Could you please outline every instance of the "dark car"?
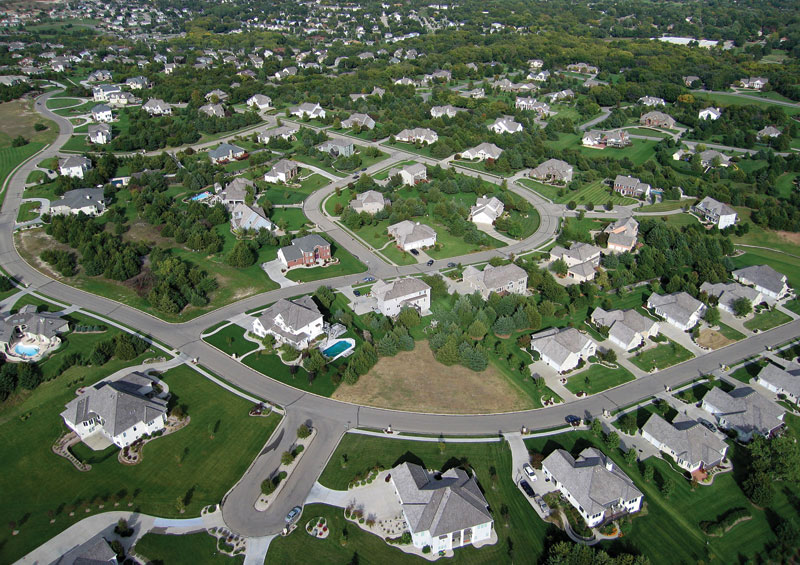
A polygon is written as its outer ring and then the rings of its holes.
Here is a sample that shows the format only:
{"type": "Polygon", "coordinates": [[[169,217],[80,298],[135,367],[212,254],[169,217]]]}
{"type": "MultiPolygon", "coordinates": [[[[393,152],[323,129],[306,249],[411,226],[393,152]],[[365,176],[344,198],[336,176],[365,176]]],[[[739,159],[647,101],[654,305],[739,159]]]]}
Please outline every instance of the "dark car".
{"type": "Polygon", "coordinates": [[[428,266],[432,266],[434,264],[434,260],[433,259],[429,259],[431,260],[427,261],[426,265],[428,266]]]}
{"type": "Polygon", "coordinates": [[[354,290],[353,292],[356,297],[360,296],[361,294],[362,293],[358,290],[354,290]]]}
{"type": "Polygon", "coordinates": [[[526,494],[528,497],[532,498],[536,495],[535,494],[532,488],[529,483],[525,480],[521,480],[519,484],[522,489],[526,494]]]}
{"type": "Polygon", "coordinates": [[[417,256],[419,255],[419,251],[416,249],[411,249],[410,251],[412,255],[417,256]]]}
{"type": "Polygon", "coordinates": [[[362,172],[367,171],[367,170],[366,166],[365,168],[362,168],[361,170],[362,172]]]}
{"type": "Polygon", "coordinates": [[[576,426],[580,424],[580,418],[576,416],[572,415],[570,415],[565,418],[567,423],[573,426],[576,426]]]}
{"type": "Polygon", "coordinates": [[[447,265],[448,268],[453,268],[457,266],[456,264],[452,262],[448,262],[447,265]]]}

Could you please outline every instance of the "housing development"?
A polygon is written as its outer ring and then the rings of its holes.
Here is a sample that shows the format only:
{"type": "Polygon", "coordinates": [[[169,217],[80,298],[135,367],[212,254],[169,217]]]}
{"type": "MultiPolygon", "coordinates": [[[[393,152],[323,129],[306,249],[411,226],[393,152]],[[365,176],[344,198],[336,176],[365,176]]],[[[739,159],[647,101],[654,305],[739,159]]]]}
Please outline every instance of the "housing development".
{"type": "Polygon", "coordinates": [[[682,564],[793,563],[800,560],[800,12],[797,2],[536,2],[478,1],[378,3],[364,0],[180,2],[13,1],[0,7],[0,322],[0,562],[28,564],[405,563],[409,562],[682,564]]]}

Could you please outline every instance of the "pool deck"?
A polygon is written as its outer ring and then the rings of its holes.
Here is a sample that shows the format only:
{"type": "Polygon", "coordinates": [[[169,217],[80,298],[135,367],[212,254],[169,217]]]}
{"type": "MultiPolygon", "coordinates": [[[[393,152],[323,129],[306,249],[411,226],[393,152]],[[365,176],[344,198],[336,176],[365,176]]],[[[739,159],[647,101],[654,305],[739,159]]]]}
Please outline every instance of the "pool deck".
{"type": "Polygon", "coordinates": [[[354,351],[355,347],[355,340],[351,338],[343,338],[341,339],[337,339],[332,343],[331,343],[321,350],[324,355],[329,358],[329,361],[333,361],[343,356],[349,355],[354,351]],[[338,346],[341,343],[346,343],[348,346],[331,358],[326,352],[330,349],[338,346]]]}

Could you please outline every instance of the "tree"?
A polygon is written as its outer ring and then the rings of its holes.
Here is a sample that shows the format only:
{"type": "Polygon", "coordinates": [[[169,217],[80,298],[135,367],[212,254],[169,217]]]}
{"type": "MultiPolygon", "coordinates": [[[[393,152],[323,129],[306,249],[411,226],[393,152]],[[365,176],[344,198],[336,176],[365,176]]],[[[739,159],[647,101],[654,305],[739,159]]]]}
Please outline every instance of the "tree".
{"type": "Polygon", "coordinates": [[[704,319],[710,326],[715,326],[719,323],[720,319],[720,315],[719,311],[717,307],[708,307],[704,315],[704,319]]]}
{"type": "Polygon", "coordinates": [[[281,456],[281,462],[284,466],[288,466],[290,464],[294,461],[294,456],[291,451],[284,451],[281,456]]]}
{"type": "Polygon", "coordinates": [[[551,270],[559,276],[563,277],[566,276],[568,269],[566,262],[562,259],[558,259],[553,261],[550,267],[551,270]]]}
{"type": "Polygon", "coordinates": [[[591,421],[590,428],[592,432],[595,436],[600,437],[603,432],[602,424],[599,418],[595,418],[591,421]]]}
{"type": "Polygon", "coordinates": [[[476,340],[482,340],[485,336],[487,332],[486,324],[477,319],[469,326],[467,332],[469,336],[476,340]]]}
{"type": "Polygon", "coordinates": [[[743,490],[745,494],[755,505],[763,508],[769,506],[774,498],[774,494],[772,486],[772,480],[767,472],[752,472],[743,483],[743,490]]]}
{"type": "Polygon", "coordinates": [[[637,453],[635,448],[630,448],[625,454],[625,460],[628,465],[633,466],[636,462],[638,458],[637,453]]]}
{"type": "Polygon", "coordinates": [[[411,328],[415,327],[420,324],[420,319],[419,312],[414,308],[404,308],[400,313],[397,318],[397,322],[407,328],[411,328]]]}
{"type": "Polygon", "coordinates": [[[508,336],[515,330],[515,326],[513,320],[510,316],[502,316],[497,319],[492,328],[495,335],[502,336],[508,336]]]}
{"type": "Polygon", "coordinates": [[[248,267],[254,264],[257,258],[257,254],[253,251],[248,243],[244,241],[238,241],[225,260],[227,264],[233,267],[240,268],[248,267]]]}
{"type": "Polygon", "coordinates": [[[753,307],[751,301],[745,297],[740,297],[734,301],[732,305],[734,313],[737,317],[743,317],[749,315],[753,311],[753,307]]]}
{"type": "Polygon", "coordinates": [[[327,360],[322,353],[318,349],[314,348],[310,352],[308,356],[303,363],[304,368],[311,374],[315,374],[322,370],[327,365],[327,360]]]}
{"type": "Polygon", "coordinates": [[[318,287],[314,294],[314,295],[323,307],[329,310],[335,298],[335,295],[333,291],[329,286],[322,286],[318,287]]]}
{"type": "Polygon", "coordinates": [[[617,449],[620,444],[620,439],[618,433],[613,431],[607,435],[604,439],[604,443],[606,447],[610,450],[617,449]]]}
{"type": "Polygon", "coordinates": [[[39,365],[28,363],[22,363],[18,365],[17,372],[17,378],[20,386],[28,390],[31,390],[35,388],[41,383],[42,377],[41,371],[38,366],[39,365]]]}
{"type": "Polygon", "coordinates": [[[297,429],[297,437],[301,439],[304,439],[309,437],[311,433],[311,431],[309,427],[305,424],[301,424],[297,429]]]}
{"type": "Polygon", "coordinates": [[[643,474],[643,479],[647,482],[649,483],[653,481],[654,475],[654,468],[650,465],[646,465],[643,474]]]}
{"type": "Polygon", "coordinates": [[[667,477],[662,484],[660,489],[661,493],[665,498],[669,498],[669,497],[674,490],[675,484],[673,480],[667,477]]]}
{"type": "Polygon", "coordinates": [[[29,142],[28,140],[21,135],[18,136],[12,140],[12,147],[20,147],[28,144],[29,142]]]}

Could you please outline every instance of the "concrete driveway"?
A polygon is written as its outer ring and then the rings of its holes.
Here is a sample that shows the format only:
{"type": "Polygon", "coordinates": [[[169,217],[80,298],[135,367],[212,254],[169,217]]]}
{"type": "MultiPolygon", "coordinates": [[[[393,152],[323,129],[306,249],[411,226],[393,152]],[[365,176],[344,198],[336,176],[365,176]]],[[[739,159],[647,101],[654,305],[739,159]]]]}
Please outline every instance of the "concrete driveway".
{"type": "Polygon", "coordinates": [[[262,264],[262,268],[270,279],[279,284],[281,288],[285,288],[298,285],[299,283],[289,279],[281,272],[284,267],[278,258],[262,264]]]}

